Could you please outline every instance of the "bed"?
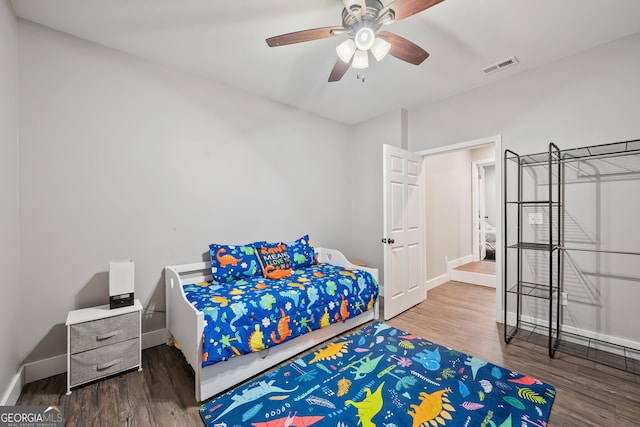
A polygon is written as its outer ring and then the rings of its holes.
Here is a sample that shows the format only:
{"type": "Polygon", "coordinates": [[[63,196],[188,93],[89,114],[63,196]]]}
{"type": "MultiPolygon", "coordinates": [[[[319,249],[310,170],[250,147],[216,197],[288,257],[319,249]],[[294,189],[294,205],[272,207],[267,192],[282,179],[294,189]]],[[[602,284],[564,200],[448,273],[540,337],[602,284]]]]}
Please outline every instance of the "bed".
{"type": "Polygon", "coordinates": [[[496,228],[490,224],[485,220],[485,245],[487,254],[486,258],[495,260],[496,244],[496,228]]]}
{"type": "MultiPolygon", "coordinates": [[[[203,401],[228,389],[324,341],[360,325],[378,318],[377,269],[353,265],[340,251],[324,248],[312,248],[316,264],[293,269],[293,276],[282,280],[253,279],[244,276],[221,282],[214,273],[212,278],[212,262],[201,262],[165,267],[168,344],[176,344],[195,373],[195,400],[203,401]],[[329,282],[329,289],[323,289],[314,301],[313,294],[316,280],[326,280],[333,273],[337,278],[329,282]],[[265,287],[273,295],[282,293],[286,299],[275,301],[265,298],[265,287]],[[296,302],[302,307],[296,315],[291,309],[296,302]],[[364,283],[367,278],[366,294],[356,286],[364,283]],[[207,297],[202,293],[207,289],[213,290],[215,295],[207,297]],[[257,293],[258,299],[253,302],[248,298],[251,293],[257,293]],[[215,310],[206,304],[207,300],[215,301],[215,310]],[[204,333],[219,333],[212,338],[204,333]],[[347,298],[361,298],[347,303],[347,298]]],[[[223,259],[224,251],[211,249],[215,273],[216,255],[223,259]]]]}

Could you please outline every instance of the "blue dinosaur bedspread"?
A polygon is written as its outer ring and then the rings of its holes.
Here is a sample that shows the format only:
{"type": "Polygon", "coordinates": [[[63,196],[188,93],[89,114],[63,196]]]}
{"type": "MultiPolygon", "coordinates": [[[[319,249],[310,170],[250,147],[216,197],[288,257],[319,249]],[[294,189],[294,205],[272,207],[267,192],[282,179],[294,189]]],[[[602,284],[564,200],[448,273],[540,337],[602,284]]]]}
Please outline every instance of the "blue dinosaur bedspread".
{"type": "Polygon", "coordinates": [[[284,279],[274,280],[256,276],[228,283],[206,282],[184,285],[184,293],[191,304],[206,315],[203,337],[203,367],[240,355],[263,350],[303,334],[358,315],[372,308],[378,295],[378,284],[369,273],[328,264],[320,264],[295,270],[292,275],[284,279]]]}

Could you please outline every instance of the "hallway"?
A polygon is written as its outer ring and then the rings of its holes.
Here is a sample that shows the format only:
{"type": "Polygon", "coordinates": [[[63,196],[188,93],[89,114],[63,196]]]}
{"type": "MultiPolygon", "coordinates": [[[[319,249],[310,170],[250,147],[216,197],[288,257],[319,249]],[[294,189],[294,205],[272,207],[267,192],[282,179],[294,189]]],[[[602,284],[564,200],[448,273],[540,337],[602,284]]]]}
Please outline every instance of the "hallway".
{"type": "Polygon", "coordinates": [[[450,271],[450,280],[484,286],[492,287],[496,288],[496,262],[491,260],[484,260],[477,262],[473,262],[462,265],[455,268],[450,271]]]}
{"type": "Polygon", "coordinates": [[[496,272],[496,262],[492,260],[482,260],[484,261],[473,262],[459,266],[455,270],[482,274],[493,275],[495,276],[496,272]]]}

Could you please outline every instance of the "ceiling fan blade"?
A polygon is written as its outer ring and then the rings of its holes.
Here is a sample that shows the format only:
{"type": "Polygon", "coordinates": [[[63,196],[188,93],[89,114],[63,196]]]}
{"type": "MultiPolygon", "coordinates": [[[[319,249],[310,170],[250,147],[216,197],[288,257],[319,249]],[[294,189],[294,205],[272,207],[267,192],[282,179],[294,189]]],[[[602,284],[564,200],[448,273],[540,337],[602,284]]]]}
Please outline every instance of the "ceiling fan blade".
{"type": "Polygon", "coordinates": [[[379,11],[378,17],[382,17],[390,11],[392,11],[394,15],[394,21],[398,21],[413,15],[433,6],[443,1],[444,0],[396,0],[379,11]]]}
{"type": "Polygon", "coordinates": [[[344,27],[323,27],[322,28],[310,29],[284,34],[266,39],[266,43],[271,47],[281,46],[286,45],[310,41],[325,38],[331,37],[338,34],[344,33],[344,27]]]}
{"type": "Polygon", "coordinates": [[[331,72],[328,81],[333,82],[339,81],[345,74],[348,70],[351,64],[345,62],[340,59],[338,59],[331,72]]]}
{"type": "Polygon", "coordinates": [[[430,54],[414,43],[404,38],[392,33],[385,31],[379,33],[379,35],[388,41],[391,45],[389,54],[399,59],[415,65],[421,64],[430,54]]]}
{"type": "Polygon", "coordinates": [[[364,16],[366,13],[366,1],[364,0],[343,0],[343,3],[346,10],[351,14],[353,13],[351,9],[353,5],[359,6],[359,8],[360,16],[364,16]]]}

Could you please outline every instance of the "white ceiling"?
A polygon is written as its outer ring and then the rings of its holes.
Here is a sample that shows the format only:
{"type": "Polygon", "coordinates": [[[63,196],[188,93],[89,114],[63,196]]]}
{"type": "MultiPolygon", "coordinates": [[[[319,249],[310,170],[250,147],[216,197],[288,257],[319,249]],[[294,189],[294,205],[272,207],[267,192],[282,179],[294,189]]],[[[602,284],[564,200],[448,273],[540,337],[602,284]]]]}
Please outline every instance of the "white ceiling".
{"type": "Polygon", "coordinates": [[[347,124],[357,123],[390,111],[422,105],[477,87],[640,31],[640,0],[447,0],[420,13],[384,28],[422,46],[431,56],[418,67],[389,56],[379,63],[373,62],[365,73],[366,83],[358,82],[352,69],[337,83],[328,83],[327,78],[337,58],[334,48],[347,36],[341,36],[270,49],[265,42],[267,37],[310,28],[341,25],[342,0],[13,0],[12,4],[19,17],[107,46],[186,71],[347,124]],[[514,55],[519,59],[520,64],[486,77],[481,69],[514,55]]]}

